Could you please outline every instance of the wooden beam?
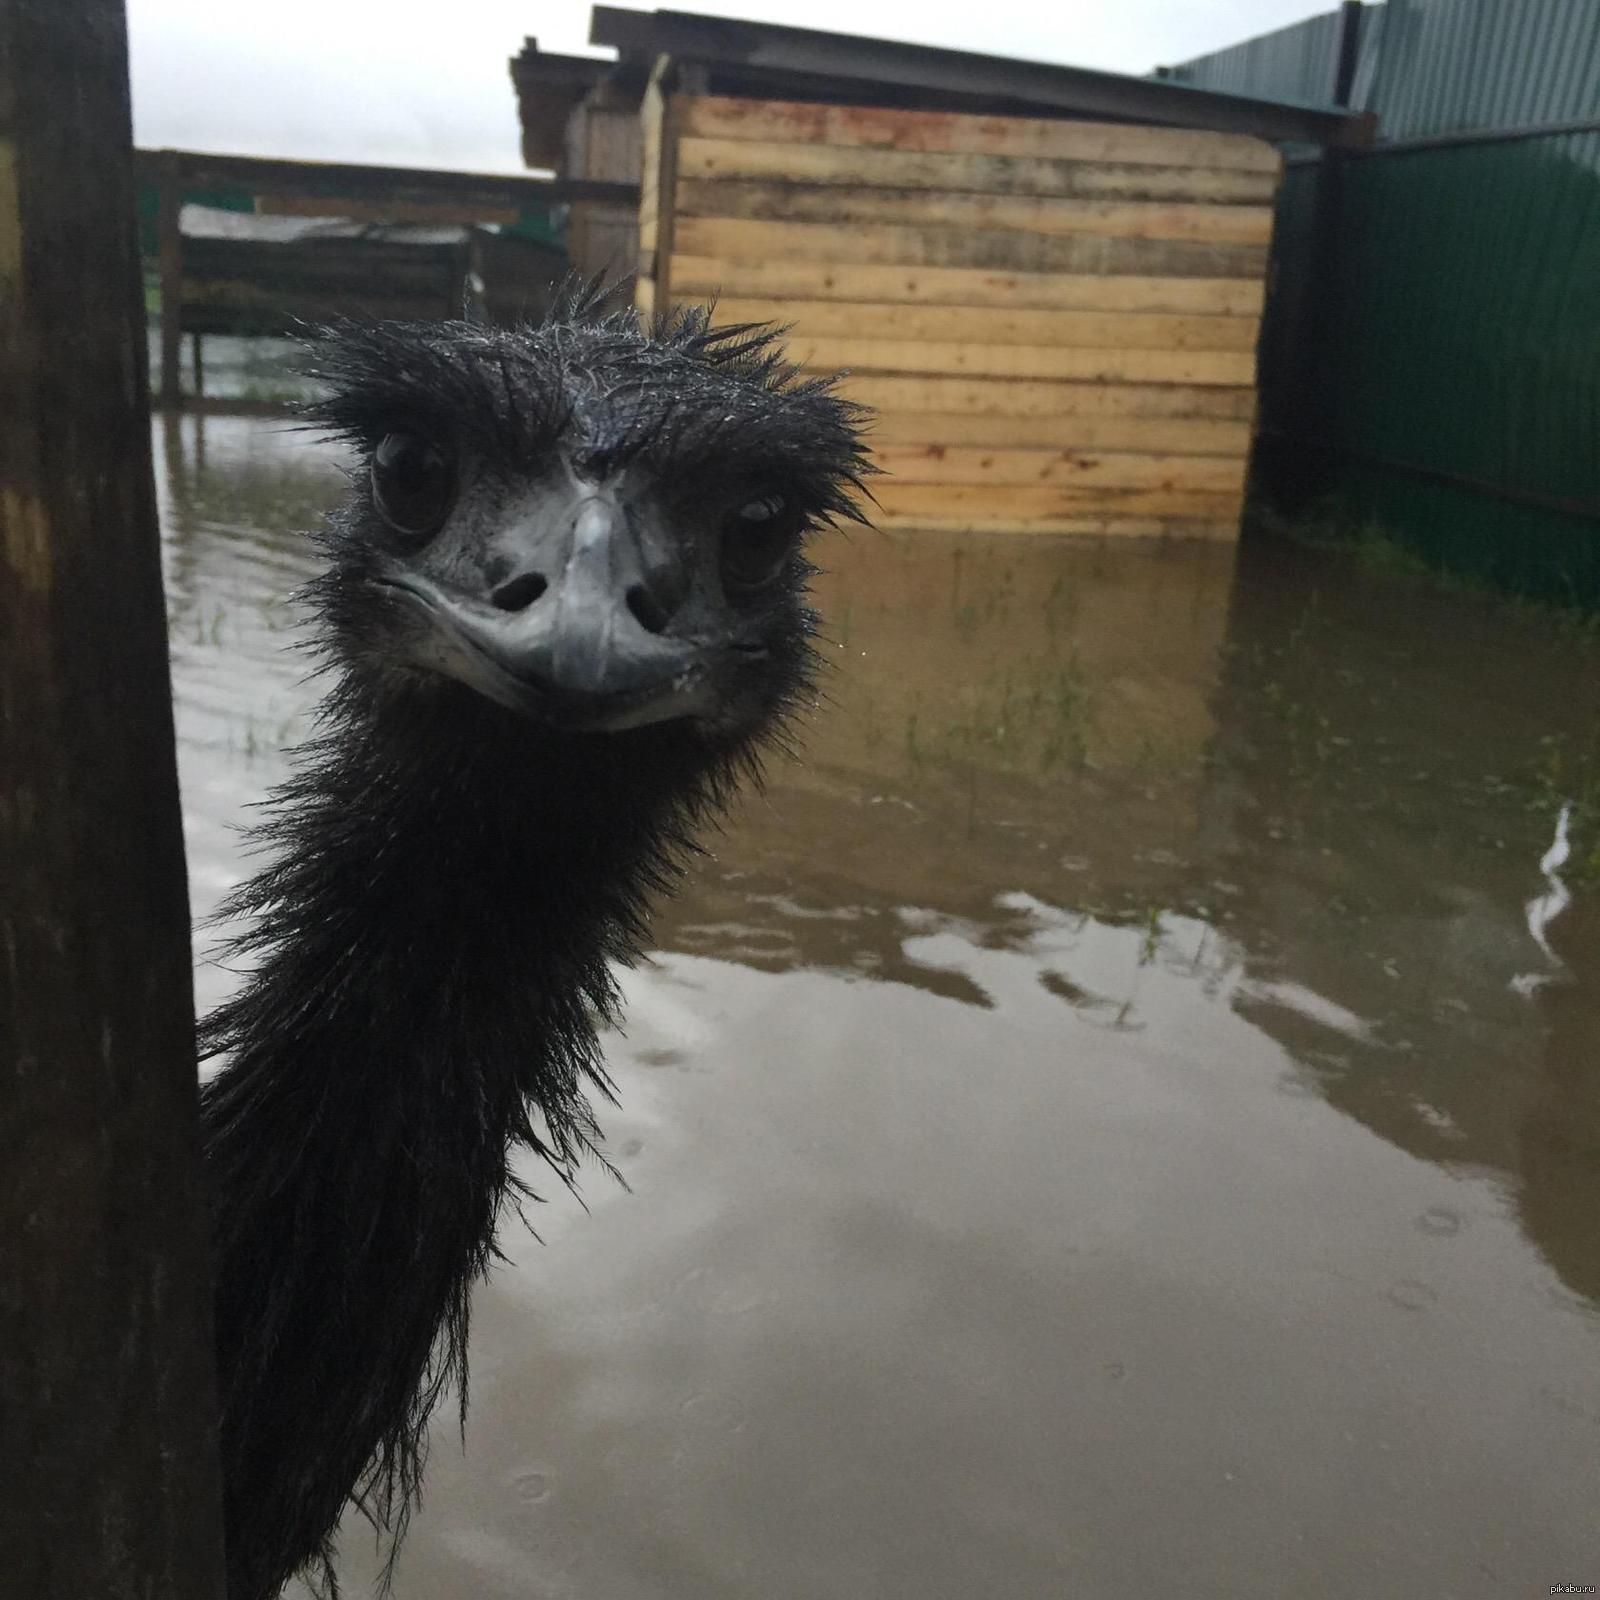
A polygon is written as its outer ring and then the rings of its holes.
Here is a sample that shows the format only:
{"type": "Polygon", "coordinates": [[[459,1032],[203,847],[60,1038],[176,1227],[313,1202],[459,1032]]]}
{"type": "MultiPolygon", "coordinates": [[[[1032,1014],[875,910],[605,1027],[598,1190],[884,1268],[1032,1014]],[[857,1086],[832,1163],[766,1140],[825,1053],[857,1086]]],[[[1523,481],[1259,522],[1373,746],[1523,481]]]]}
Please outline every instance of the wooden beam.
{"type": "Polygon", "coordinates": [[[672,296],[671,271],[677,215],[676,202],[678,158],[677,98],[669,92],[668,84],[673,72],[671,61],[664,57],[655,64],[641,104],[641,201],[639,221],[639,283],[649,279],[651,312],[658,304],[664,312],[670,305],[672,296]]]}
{"type": "Polygon", "coordinates": [[[682,217],[677,224],[676,249],[682,253],[732,263],[796,260],[907,266],[976,268],[1009,273],[1031,273],[1264,279],[1268,247],[1258,243],[1222,243],[1191,239],[1158,239],[1082,234],[1054,236],[1016,230],[980,230],[963,227],[901,226],[682,217]]]}
{"type": "Polygon", "coordinates": [[[1128,384],[981,379],[933,375],[900,376],[849,373],[839,382],[840,393],[882,413],[938,413],[948,415],[1059,418],[1063,417],[1205,419],[1250,423],[1254,417],[1256,397],[1253,387],[1204,387],[1175,384],[1128,384]]]}
{"type": "Polygon", "coordinates": [[[175,161],[163,161],[159,168],[158,209],[158,265],[160,300],[160,404],[165,408],[177,408],[181,403],[181,321],[183,265],[183,243],[180,223],[181,181],[175,161]]]}
{"type": "Polygon", "coordinates": [[[979,507],[941,514],[925,511],[891,512],[873,511],[873,527],[885,532],[972,533],[989,535],[1062,536],[1194,540],[1226,543],[1239,539],[1239,516],[1212,518],[1143,516],[1039,515],[1022,519],[992,514],[979,507]]]}
{"type": "Polygon", "coordinates": [[[40,1600],[134,1597],[216,1600],[223,1590],[208,1228],[201,1174],[188,912],[150,445],[147,360],[132,165],[125,22],[121,0],[0,0],[0,512],[0,1172],[0,1506],[4,1507],[3,1593],[40,1600]]]}
{"type": "Polygon", "coordinates": [[[760,219],[780,222],[932,227],[964,231],[1009,230],[1025,234],[1094,235],[1118,239],[1202,241],[1266,246],[1272,237],[1273,211],[1265,206],[1196,204],[1132,200],[1119,201],[945,192],[864,186],[806,185],[774,180],[684,178],[678,183],[676,211],[683,216],[760,219]]]}
{"type": "Polygon", "coordinates": [[[685,177],[776,181],[792,184],[864,186],[957,193],[1068,198],[1272,205],[1278,183],[1278,170],[1253,170],[1190,164],[1161,165],[969,153],[925,152],[736,138],[685,137],[681,143],[680,170],[685,177]]]}
{"type": "Polygon", "coordinates": [[[1100,451],[1244,459],[1250,447],[1252,432],[1249,423],[1206,418],[1061,415],[993,415],[890,411],[873,416],[868,437],[876,456],[895,445],[965,449],[982,446],[1093,452],[1100,451]]]}
{"type": "Polygon", "coordinates": [[[895,483],[958,484],[1022,487],[1055,487],[1087,491],[1102,489],[1192,492],[1241,496],[1244,489],[1246,462],[1242,457],[1188,456],[1106,452],[1072,448],[1050,450],[931,445],[891,445],[874,441],[874,463],[895,483]]]}
{"type": "Polygon", "coordinates": [[[798,326],[786,339],[790,358],[809,368],[865,374],[880,373],[1061,380],[1106,384],[1158,384],[1245,387],[1255,382],[1254,352],[1199,350],[1074,348],[883,339],[814,337],[798,326]]]}
{"type": "Polygon", "coordinates": [[[725,295],[716,303],[716,320],[723,323],[772,322],[790,326],[803,338],[904,340],[1108,349],[1253,352],[1259,325],[1256,317],[1182,316],[1136,312],[1008,310],[997,307],[963,307],[752,298],[725,295]]]}
{"type": "Polygon", "coordinates": [[[494,210],[580,201],[629,205],[638,204],[638,185],[626,182],[522,176],[214,154],[182,150],[138,151],[135,158],[140,179],[153,182],[164,162],[170,160],[187,188],[236,187],[255,193],[276,193],[399,202],[445,202],[467,210],[479,206],[494,210]]]}
{"type": "Polygon", "coordinates": [[[999,486],[874,480],[871,493],[883,513],[905,517],[980,516],[1001,525],[1090,516],[1113,518],[1150,517],[1179,517],[1212,521],[1237,520],[1242,507],[1242,493],[1159,489],[1046,486],[999,486]]]}
{"type": "Polygon", "coordinates": [[[771,299],[884,302],[953,307],[1125,312],[1260,317],[1265,289],[1260,279],[1030,273],[958,268],[847,263],[785,258],[730,261],[682,253],[672,256],[673,293],[681,300],[728,296],[771,299]]]}
{"type": "Polygon", "coordinates": [[[1188,129],[1030,117],[999,117],[881,107],[709,96],[684,102],[683,133],[694,138],[771,142],[789,146],[818,145],[854,149],[988,157],[1005,160],[1116,163],[1232,170],[1278,177],[1283,160],[1274,146],[1257,138],[1188,129]]]}
{"type": "Polygon", "coordinates": [[[256,213],[314,218],[325,217],[384,223],[463,228],[486,224],[511,227],[520,221],[521,211],[516,207],[482,202],[474,205],[435,200],[356,199],[327,195],[280,192],[256,195],[256,213]]]}

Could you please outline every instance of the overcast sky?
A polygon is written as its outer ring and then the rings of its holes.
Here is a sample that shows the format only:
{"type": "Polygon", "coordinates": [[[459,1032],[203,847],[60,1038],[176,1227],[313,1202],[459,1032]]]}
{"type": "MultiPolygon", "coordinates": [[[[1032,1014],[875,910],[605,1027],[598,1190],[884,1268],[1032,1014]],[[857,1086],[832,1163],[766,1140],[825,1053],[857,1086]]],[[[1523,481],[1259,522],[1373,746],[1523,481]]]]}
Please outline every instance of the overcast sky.
{"type": "MultiPolygon", "coordinates": [[[[247,7],[234,0],[128,0],[136,140],[142,147],[183,147],[225,152],[509,172],[520,171],[516,109],[506,63],[530,33],[549,51],[587,54],[588,0],[430,0],[277,0],[247,7]]],[[[1333,0],[989,0],[936,10],[908,0],[676,0],[678,8],[1135,73],[1183,59],[1333,8],[1333,0]]]]}

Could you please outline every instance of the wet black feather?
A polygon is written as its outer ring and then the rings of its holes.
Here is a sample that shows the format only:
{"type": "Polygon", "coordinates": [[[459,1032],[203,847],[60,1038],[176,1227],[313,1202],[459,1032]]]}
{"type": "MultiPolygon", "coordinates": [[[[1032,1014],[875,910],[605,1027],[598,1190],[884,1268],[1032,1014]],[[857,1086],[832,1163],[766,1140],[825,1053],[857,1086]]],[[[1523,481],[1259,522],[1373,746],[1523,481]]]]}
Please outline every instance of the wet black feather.
{"type": "MultiPolygon", "coordinates": [[[[496,1221],[520,1196],[512,1157],[531,1150],[567,1185],[598,1146],[592,1099],[610,1096],[595,1027],[617,1011],[611,968],[639,950],[649,900],[671,889],[699,829],[756,770],[760,749],[808,686],[811,655],[801,560],[770,609],[762,719],[735,734],[682,721],[604,736],[542,730],[448,679],[387,670],[372,648],[387,615],[362,580],[358,512],[349,509],[318,536],[328,564],[309,592],[332,681],[318,725],[259,833],[271,857],[229,908],[252,919],[237,948],[253,975],[203,1026],[203,1052],[227,1060],[202,1097],[215,1242],[230,1600],[266,1600],[304,1567],[333,1592],[333,1531],[351,1501],[398,1540],[421,1488],[428,1420],[447,1389],[459,1385],[464,1415],[471,1288],[496,1258],[496,1221]]],[[[785,363],[767,330],[714,330],[703,312],[684,313],[647,332],[629,315],[603,317],[581,297],[544,325],[509,332],[459,324],[342,328],[317,348],[327,392],[310,420],[364,451],[398,421],[433,415],[489,451],[528,453],[559,440],[600,466],[640,454],[686,481],[750,437],[806,494],[813,523],[858,516],[851,490],[865,474],[855,411],[785,363]]]]}

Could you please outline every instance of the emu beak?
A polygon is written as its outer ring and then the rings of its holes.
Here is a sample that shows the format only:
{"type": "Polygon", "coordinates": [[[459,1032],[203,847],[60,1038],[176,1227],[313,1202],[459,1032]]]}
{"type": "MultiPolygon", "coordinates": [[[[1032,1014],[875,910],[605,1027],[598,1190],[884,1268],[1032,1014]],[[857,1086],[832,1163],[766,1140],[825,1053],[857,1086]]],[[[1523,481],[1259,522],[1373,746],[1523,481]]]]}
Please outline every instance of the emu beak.
{"type": "Polygon", "coordinates": [[[586,488],[557,515],[526,520],[496,542],[501,567],[510,558],[511,574],[473,596],[407,573],[393,583],[422,603],[436,627],[434,664],[507,707],[568,729],[616,731],[695,714],[706,709],[708,699],[704,644],[666,631],[688,594],[689,574],[680,556],[657,552],[654,561],[624,507],[606,491],[586,488]]]}

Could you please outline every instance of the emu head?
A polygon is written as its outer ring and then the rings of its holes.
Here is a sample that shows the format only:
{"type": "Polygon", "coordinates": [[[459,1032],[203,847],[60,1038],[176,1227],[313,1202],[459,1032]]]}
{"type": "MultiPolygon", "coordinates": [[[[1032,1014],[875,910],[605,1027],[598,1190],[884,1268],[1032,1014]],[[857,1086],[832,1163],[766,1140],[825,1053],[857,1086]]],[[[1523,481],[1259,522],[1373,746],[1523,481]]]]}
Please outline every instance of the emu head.
{"type": "Polygon", "coordinates": [[[568,732],[611,731],[679,721],[719,744],[747,739],[773,719],[805,681],[812,618],[805,601],[807,534],[837,519],[861,519],[851,492],[867,472],[857,409],[780,359],[771,329],[711,329],[705,311],[687,312],[648,332],[631,313],[602,318],[579,302],[543,325],[503,331],[458,322],[344,327],[323,337],[313,372],[328,388],[311,418],[355,447],[352,498],[324,535],[331,569],[313,591],[331,625],[330,648],[377,690],[396,679],[458,682],[517,714],[568,732]]]}

